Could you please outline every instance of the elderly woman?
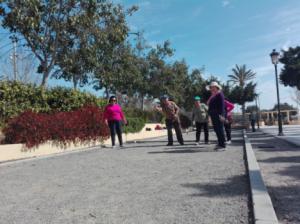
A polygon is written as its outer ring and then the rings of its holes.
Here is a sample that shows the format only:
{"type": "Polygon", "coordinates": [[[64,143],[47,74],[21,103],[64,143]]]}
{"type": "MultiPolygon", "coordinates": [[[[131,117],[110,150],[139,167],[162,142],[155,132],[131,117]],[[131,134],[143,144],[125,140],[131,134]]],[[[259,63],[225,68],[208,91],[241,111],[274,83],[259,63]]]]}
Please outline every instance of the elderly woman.
{"type": "Polygon", "coordinates": [[[104,112],[104,118],[106,123],[109,127],[110,131],[112,144],[112,148],[115,148],[115,136],[117,132],[117,134],[120,146],[121,147],[123,147],[122,134],[122,122],[125,124],[127,124],[127,122],[121,107],[118,103],[117,105],[117,100],[115,96],[111,96],[109,99],[109,104],[105,107],[104,112]]]}
{"type": "Polygon", "coordinates": [[[211,92],[211,95],[207,103],[207,104],[209,108],[209,115],[210,115],[214,130],[217,136],[218,142],[218,144],[215,149],[217,151],[225,151],[226,147],[225,142],[224,127],[223,118],[226,117],[225,107],[224,96],[221,90],[222,89],[220,85],[216,82],[211,82],[210,86],[205,87],[211,92]]]}

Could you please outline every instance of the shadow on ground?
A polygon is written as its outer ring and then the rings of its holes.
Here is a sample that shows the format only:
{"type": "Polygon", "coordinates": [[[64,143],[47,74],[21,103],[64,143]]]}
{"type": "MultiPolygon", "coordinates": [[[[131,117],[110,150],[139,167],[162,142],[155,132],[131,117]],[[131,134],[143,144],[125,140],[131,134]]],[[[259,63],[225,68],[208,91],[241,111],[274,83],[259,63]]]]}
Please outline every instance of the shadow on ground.
{"type": "Polygon", "coordinates": [[[190,183],[182,184],[183,187],[196,189],[195,190],[199,192],[197,193],[192,194],[189,196],[202,197],[200,196],[213,197],[233,197],[239,195],[248,195],[247,188],[248,190],[248,180],[246,175],[238,175],[228,179],[222,179],[212,180],[211,179],[209,183],[190,183]]]}

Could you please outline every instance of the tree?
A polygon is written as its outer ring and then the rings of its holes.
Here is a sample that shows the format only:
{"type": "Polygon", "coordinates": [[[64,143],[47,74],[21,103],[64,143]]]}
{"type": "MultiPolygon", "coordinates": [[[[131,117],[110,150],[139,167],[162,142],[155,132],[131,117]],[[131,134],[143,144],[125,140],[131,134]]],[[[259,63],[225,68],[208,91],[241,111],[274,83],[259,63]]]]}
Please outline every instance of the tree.
{"type": "Polygon", "coordinates": [[[245,109],[246,113],[256,112],[260,110],[258,106],[257,108],[256,105],[249,105],[248,107],[247,105],[246,111],[245,109]]]}
{"type": "Polygon", "coordinates": [[[227,77],[231,78],[228,80],[231,81],[237,84],[241,87],[244,87],[246,85],[247,81],[249,81],[255,78],[256,74],[250,69],[247,70],[246,65],[238,66],[237,64],[236,67],[232,69],[233,74],[232,74],[227,77]]]}
{"type": "Polygon", "coordinates": [[[297,104],[298,112],[298,116],[300,113],[300,90],[299,90],[296,88],[295,87],[293,94],[291,96],[292,100],[297,104]]]}
{"type": "Polygon", "coordinates": [[[298,46],[294,48],[290,47],[287,51],[282,50],[282,56],[279,60],[284,66],[282,70],[281,69],[280,79],[282,83],[286,86],[296,87],[299,91],[300,89],[300,46],[298,46]]]}
{"type": "MultiPolygon", "coordinates": [[[[80,51],[83,60],[87,60],[89,64],[93,63],[91,54],[93,53],[88,46],[96,46],[102,50],[110,47],[111,42],[121,42],[126,39],[128,28],[125,21],[126,13],[120,5],[115,5],[107,0],[99,1],[95,0],[87,1],[82,0],[78,1],[73,0],[57,1],[49,1],[43,0],[39,1],[23,0],[18,0],[14,1],[4,0],[1,4],[1,8],[0,12],[3,19],[3,27],[8,29],[14,34],[19,35],[19,41],[23,41],[25,45],[29,47],[39,61],[38,72],[42,74],[42,78],[41,87],[45,86],[48,78],[55,72],[59,72],[62,70],[56,68],[60,66],[65,75],[69,73],[79,75],[82,70],[73,65],[77,63],[78,57],[69,57],[75,52],[80,51]],[[67,58],[70,62],[66,62],[67,58]]],[[[129,14],[136,9],[132,8],[127,12],[129,14]]],[[[86,63],[78,63],[84,65],[86,63]]]]}
{"type": "MultiPolygon", "coordinates": [[[[294,106],[287,103],[281,103],[280,105],[280,109],[283,110],[296,110],[298,109],[294,108],[294,106]]],[[[273,108],[272,107],[271,111],[277,111],[278,109],[278,104],[275,104],[273,108]]]]}
{"type": "Polygon", "coordinates": [[[236,65],[232,70],[233,74],[229,75],[230,80],[228,81],[231,81],[236,84],[235,88],[234,86],[230,95],[232,102],[237,103],[242,106],[242,110],[244,121],[245,119],[245,103],[253,101],[255,98],[255,90],[256,84],[252,83],[253,82],[248,83],[248,81],[254,79],[256,74],[250,69],[247,69],[245,65],[240,66],[236,65]]]}

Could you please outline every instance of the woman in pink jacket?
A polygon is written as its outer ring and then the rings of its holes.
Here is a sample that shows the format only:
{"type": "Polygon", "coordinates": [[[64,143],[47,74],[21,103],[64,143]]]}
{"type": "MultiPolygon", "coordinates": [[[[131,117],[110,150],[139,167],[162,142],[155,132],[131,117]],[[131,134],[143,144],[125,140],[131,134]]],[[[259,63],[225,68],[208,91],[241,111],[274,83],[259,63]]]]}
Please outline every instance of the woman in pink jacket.
{"type": "Polygon", "coordinates": [[[115,145],[115,134],[117,133],[120,146],[121,147],[123,147],[122,134],[122,123],[123,121],[126,126],[127,122],[126,119],[122,110],[121,106],[118,104],[115,96],[111,96],[109,100],[109,104],[105,107],[104,114],[105,123],[109,126],[110,131],[111,135],[112,146],[114,149],[115,145]]]}
{"type": "Polygon", "coordinates": [[[227,139],[227,144],[230,144],[231,142],[231,130],[232,116],[232,112],[231,112],[234,108],[234,104],[233,104],[227,100],[224,101],[225,105],[226,115],[226,119],[224,123],[224,126],[225,130],[227,139]]]}

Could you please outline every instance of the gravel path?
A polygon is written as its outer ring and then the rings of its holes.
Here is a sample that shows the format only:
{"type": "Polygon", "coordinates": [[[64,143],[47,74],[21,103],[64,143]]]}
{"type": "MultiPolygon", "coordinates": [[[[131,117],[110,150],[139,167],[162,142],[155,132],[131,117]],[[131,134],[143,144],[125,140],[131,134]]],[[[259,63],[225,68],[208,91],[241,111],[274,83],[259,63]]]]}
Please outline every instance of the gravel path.
{"type": "Polygon", "coordinates": [[[205,145],[195,146],[192,141],[194,133],[185,134],[186,145],[182,146],[176,145],[171,148],[165,147],[166,141],[153,140],[141,143],[129,144],[123,149],[100,149],[64,155],[50,158],[19,162],[0,166],[1,183],[0,188],[0,223],[11,224],[63,224],[74,223],[83,224],[96,223],[161,224],[190,223],[227,223],[234,224],[249,223],[249,192],[243,157],[242,134],[238,132],[233,134],[235,140],[226,152],[212,152],[213,145],[205,145]]]}
{"type": "Polygon", "coordinates": [[[283,140],[276,138],[269,134],[265,134],[261,132],[257,132],[255,133],[248,133],[248,136],[251,142],[261,169],[264,180],[271,198],[280,223],[286,223],[293,224],[300,223],[300,150],[300,146],[297,147],[283,140]]]}

